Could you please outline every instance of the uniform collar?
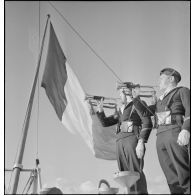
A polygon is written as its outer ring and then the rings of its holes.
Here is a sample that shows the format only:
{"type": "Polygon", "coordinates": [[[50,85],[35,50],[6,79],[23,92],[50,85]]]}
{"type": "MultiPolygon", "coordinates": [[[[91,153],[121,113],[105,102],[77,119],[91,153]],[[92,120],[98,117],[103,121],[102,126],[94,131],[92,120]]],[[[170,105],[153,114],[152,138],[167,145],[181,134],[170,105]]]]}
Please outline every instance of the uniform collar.
{"type": "Polygon", "coordinates": [[[122,106],[120,108],[121,113],[123,113],[125,109],[131,105],[132,103],[133,105],[133,101],[131,101],[126,104],[127,105],[122,104],[122,106]]]}
{"type": "Polygon", "coordinates": [[[160,100],[164,100],[162,99],[170,92],[176,88],[178,87],[176,85],[175,87],[171,87],[166,89],[163,94],[159,97],[160,100]]]}

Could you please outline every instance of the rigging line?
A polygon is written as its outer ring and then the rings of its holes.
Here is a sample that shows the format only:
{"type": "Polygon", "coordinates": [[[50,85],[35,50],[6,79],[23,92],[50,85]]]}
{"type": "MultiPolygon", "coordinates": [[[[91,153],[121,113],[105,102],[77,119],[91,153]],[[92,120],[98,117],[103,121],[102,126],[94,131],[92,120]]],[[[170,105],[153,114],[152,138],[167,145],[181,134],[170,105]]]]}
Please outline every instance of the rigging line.
{"type": "Polygon", "coordinates": [[[29,177],[26,183],[22,192],[23,195],[24,193],[24,192],[26,189],[31,180],[33,179],[32,172],[31,172],[29,177]]]}
{"type": "Polygon", "coordinates": [[[7,190],[5,183],[4,185],[4,194],[8,194],[8,188],[7,190]]]}
{"type": "Polygon", "coordinates": [[[17,165],[14,168],[14,174],[15,178],[13,185],[13,193],[15,193],[17,191],[18,181],[17,177],[19,177],[20,171],[20,170],[19,166],[20,164],[21,165],[23,159],[24,149],[27,137],[28,130],[30,122],[30,118],[33,104],[34,95],[36,87],[37,82],[37,78],[40,66],[42,53],[43,51],[45,37],[47,28],[50,15],[47,15],[47,20],[44,32],[43,39],[41,44],[41,48],[36,70],[32,88],[31,91],[29,101],[27,107],[26,113],[25,115],[25,119],[23,124],[23,128],[21,134],[20,139],[22,138],[21,142],[19,144],[18,142],[17,153],[17,165]],[[20,152],[19,150],[20,148],[20,152]],[[18,164],[19,163],[20,163],[19,165],[18,164]],[[19,152],[21,153],[18,153],[19,152]]]}
{"type": "Polygon", "coordinates": [[[69,26],[79,37],[90,49],[103,63],[113,74],[121,83],[122,81],[119,77],[113,70],[105,61],[102,57],[98,54],[97,53],[83,37],[79,34],[77,30],[75,30],[75,29],[68,21],[58,9],[49,1],[48,2],[56,11],[69,26]]]}
{"type": "MultiPolygon", "coordinates": [[[[110,67],[101,57],[101,56],[96,53],[96,52],[88,43],[75,29],[68,21],[60,11],[49,1],[48,2],[56,11],[69,26],[79,37],[91,50],[103,63],[113,74],[121,83],[122,81],[119,77],[110,67]]],[[[152,113],[153,116],[155,116],[150,109],[145,106],[141,101],[140,103],[151,113],[152,113]]]]}
{"type": "Polygon", "coordinates": [[[38,27],[39,31],[39,44],[38,42],[39,46],[39,50],[40,48],[40,0],[39,2],[39,29],[38,27]]]}
{"type": "MultiPolygon", "coordinates": [[[[16,154],[15,155],[13,164],[15,164],[16,159],[18,152],[19,148],[19,144],[22,137],[22,132],[24,131],[24,127],[27,119],[27,113],[29,112],[26,112],[25,117],[23,124],[21,133],[20,134],[19,140],[17,145],[16,154]]],[[[10,191],[11,185],[10,186],[13,174],[13,170],[11,173],[11,174],[8,187],[8,191],[10,191]]],[[[40,47],[40,26],[39,28],[39,49],[40,47]]],[[[39,27],[40,25],[40,13],[39,15],[39,27]]],[[[29,110],[29,106],[28,104],[27,110],[29,110]]],[[[39,14],[40,12],[40,8],[39,9],[39,14]]],[[[40,7],[40,5],[38,6],[40,7]]],[[[38,99],[39,101],[39,98],[38,99]]],[[[38,146],[37,147],[38,149],[38,146]]],[[[37,153],[38,155],[38,152],[37,153]]]]}
{"type": "MultiPolygon", "coordinates": [[[[39,100],[40,96],[38,95],[40,95],[39,86],[40,81],[39,78],[39,73],[38,76],[37,83],[38,81],[37,90],[37,132],[36,147],[37,147],[36,150],[36,158],[38,158],[38,154],[39,138],[39,100]]],[[[40,51],[40,0],[39,2],[39,13],[38,20],[39,22],[38,26],[39,24],[38,31],[39,35],[38,36],[38,51],[40,51]]]]}
{"type": "Polygon", "coordinates": [[[8,188],[7,189],[9,193],[11,189],[10,190],[11,186],[10,183],[11,185],[12,174],[13,176],[13,172],[12,170],[11,174],[8,186],[8,188]]]}
{"type": "MultiPolygon", "coordinates": [[[[26,111],[25,118],[23,124],[21,133],[20,134],[19,140],[17,146],[16,153],[14,158],[13,167],[16,161],[16,159],[18,152],[19,148],[19,144],[22,137],[22,133],[24,130],[25,123],[27,118],[27,113],[26,111]]],[[[13,177],[13,172],[12,170],[11,174],[8,187],[8,191],[12,190],[10,189],[11,187],[10,183],[11,185],[12,175],[13,177]]],[[[27,111],[29,109],[29,105],[28,104],[27,111]]]]}
{"type": "Polygon", "coordinates": [[[29,191],[31,187],[31,185],[32,185],[34,181],[34,176],[31,180],[28,188],[26,193],[27,195],[29,191]]]}

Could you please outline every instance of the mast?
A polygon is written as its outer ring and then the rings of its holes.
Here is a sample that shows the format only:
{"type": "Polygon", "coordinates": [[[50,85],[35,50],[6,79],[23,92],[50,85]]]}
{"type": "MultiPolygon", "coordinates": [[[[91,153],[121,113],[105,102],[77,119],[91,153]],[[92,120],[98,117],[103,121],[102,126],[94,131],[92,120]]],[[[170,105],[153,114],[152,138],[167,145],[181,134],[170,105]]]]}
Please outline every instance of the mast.
{"type": "Polygon", "coordinates": [[[32,88],[28,105],[26,113],[26,115],[24,127],[22,134],[22,138],[19,146],[19,152],[17,153],[16,162],[16,163],[13,168],[13,183],[11,188],[11,192],[12,194],[16,194],[19,180],[20,172],[22,169],[23,168],[22,163],[24,151],[26,141],[29,125],[31,113],[34,97],[37,81],[38,76],[40,67],[41,60],[43,48],[48,23],[50,16],[51,15],[47,15],[47,20],[45,28],[43,37],[40,51],[37,65],[36,72],[32,88]]]}

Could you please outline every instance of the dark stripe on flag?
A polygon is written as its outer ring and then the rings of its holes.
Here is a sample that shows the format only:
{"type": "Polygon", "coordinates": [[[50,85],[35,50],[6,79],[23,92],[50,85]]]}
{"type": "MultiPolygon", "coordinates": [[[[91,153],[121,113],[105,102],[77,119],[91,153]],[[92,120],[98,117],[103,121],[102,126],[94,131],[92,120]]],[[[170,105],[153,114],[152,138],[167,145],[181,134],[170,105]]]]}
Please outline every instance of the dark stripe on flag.
{"type": "Polygon", "coordinates": [[[65,96],[64,87],[67,80],[67,73],[65,64],[66,62],[66,58],[61,48],[54,30],[52,25],[50,22],[50,33],[49,42],[46,61],[45,68],[42,80],[41,86],[44,88],[49,99],[54,108],[59,119],[62,120],[62,115],[66,107],[67,103],[66,94],[65,96]]]}

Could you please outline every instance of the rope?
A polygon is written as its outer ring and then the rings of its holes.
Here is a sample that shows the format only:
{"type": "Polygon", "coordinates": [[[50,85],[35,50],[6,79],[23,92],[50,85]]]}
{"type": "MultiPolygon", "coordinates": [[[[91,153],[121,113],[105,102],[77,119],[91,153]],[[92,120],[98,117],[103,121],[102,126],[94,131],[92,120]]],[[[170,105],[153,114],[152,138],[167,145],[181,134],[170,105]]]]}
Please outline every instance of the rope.
{"type": "Polygon", "coordinates": [[[4,183],[4,188],[5,192],[3,193],[8,194],[8,189],[7,189],[5,184],[4,183]]]}
{"type": "Polygon", "coordinates": [[[9,193],[10,189],[10,187],[12,186],[10,186],[13,173],[13,172],[12,170],[11,174],[8,186],[7,190],[9,193]]]}
{"type": "MultiPolygon", "coordinates": [[[[37,149],[36,147],[36,158],[38,158],[38,145],[39,147],[38,143],[39,145],[38,139],[39,141],[38,137],[39,139],[39,100],[40,96],[38,95],[40,95],[39,88],[39,84],[40,82],[39,77],[39,73],[38,75],[38,79],[37,92],[38,90],[37,95],[37,100],[38,98],[37,103],[37,136],[36,143],[37,141],[36,145],[37,149]]],[[[38,44],[38,52],[40,49],[40,0],[39,2],[39,28],[38,26],[39,31],[38,44]]]]}
{"type": "Polygon", "coordinates": [[[32,176],[32,180],[31,178],[29,186],[26,193],[27,195],[29,191],[32,184],[34,180],[34,176],[32,176]]]}
{"type": "Polygon", "coordinates": [[[23,195],[24,193],[24,192],[27,187],[27,186],[32,179],[33,179],[32,172],[31,172],[30,176],[26,183],[26,185],[25,185],[23,190],[22,193],[23,195]]]}
{"type": "Polygon", "coordinates": [[[56,11],[62,18],[65,22],[76,34],[89,48],[96,56],[97,57],[102,61],[104,65],[108,68],[119,81],[122,82],[122,81],[119,77],[114,71],[105,61],[90,45],[79,33],[68,21],[64,16],[52,3],[48,1],[48,2],[56,11]]]}
{"type": "Polygon", "coordinates": [[[38,45],[39,43],[39,50],[40,48],[40,0],[39,2],[39,29],[38,27],[39,31],[39,40],[38,45]]]}
{"type": "MultiPolygon", "coordinates": [[[[24,130],[24,126],[26,121],[27,115],[27,111],[26,113],[25,118],[23,123],[22,130],[20,134],[19,140],[17,146],[16,153],[14,159],[13,166],[15,163],[18,152],[19,148],[19,144],[22,137],[22,133],[24,130]]],[[[13,174],[13,170],[10,177],[8,188],[8,191],[10,191],[11,186],[10,186],[13,174]]],[[[28,104],[27,110],[29,109],[29,105],[28,104]]]]}
{"type": "MultiPolygon", "coordinates": [[[[26,122],[27,116],[28,111],[27,113],[26,111],[25,118],[23,124],[21,133],[20,134],[19,140],[17,146],[16,153],[14,159],[13,166],[15,163],[18,152],[19,148],[19,144],[22,137],[22,133],[24,130],[24,126],[26,122]]],[[[40,0],[39,2],[39,49],[40,47],[40,0]]],[[[13,170],[11,173],[11,174],[8,187],[8,193],[10,190],[11,186],[10,186],[13,174],[13,170]]],[[[38,118],[40,117],[37,117],[37,141],[38,139],[38,118]]],[[[38,112],[39,110],[39,87],[38,89],[38,112]]],[[[37,151],[36,155],[38,156],[38,140],[37,143],[37,151]]],[[[29,105],[28,104],[27,110],[29,109],[29,105]]],[[[39,81],[39,76],[38,78],[38,83],[39,81]]]]}
{"type": "MultiPolygon", "coordinates": [[[[76,34],[89,48],[103,63],[113,74],[121,83],[122,81],[119,77],[113,70],[101,57],[90,45],[79,33],[68,21],[60,11],[49,1],[48,2],[56,11],[62,18],[65,22],[76,34]]],[[[146,106],[140,101],[141,104],[151,113],[153,114],[151,115],[155,117],[155,113],[154,115],[153,112],[146,106]]]]}

